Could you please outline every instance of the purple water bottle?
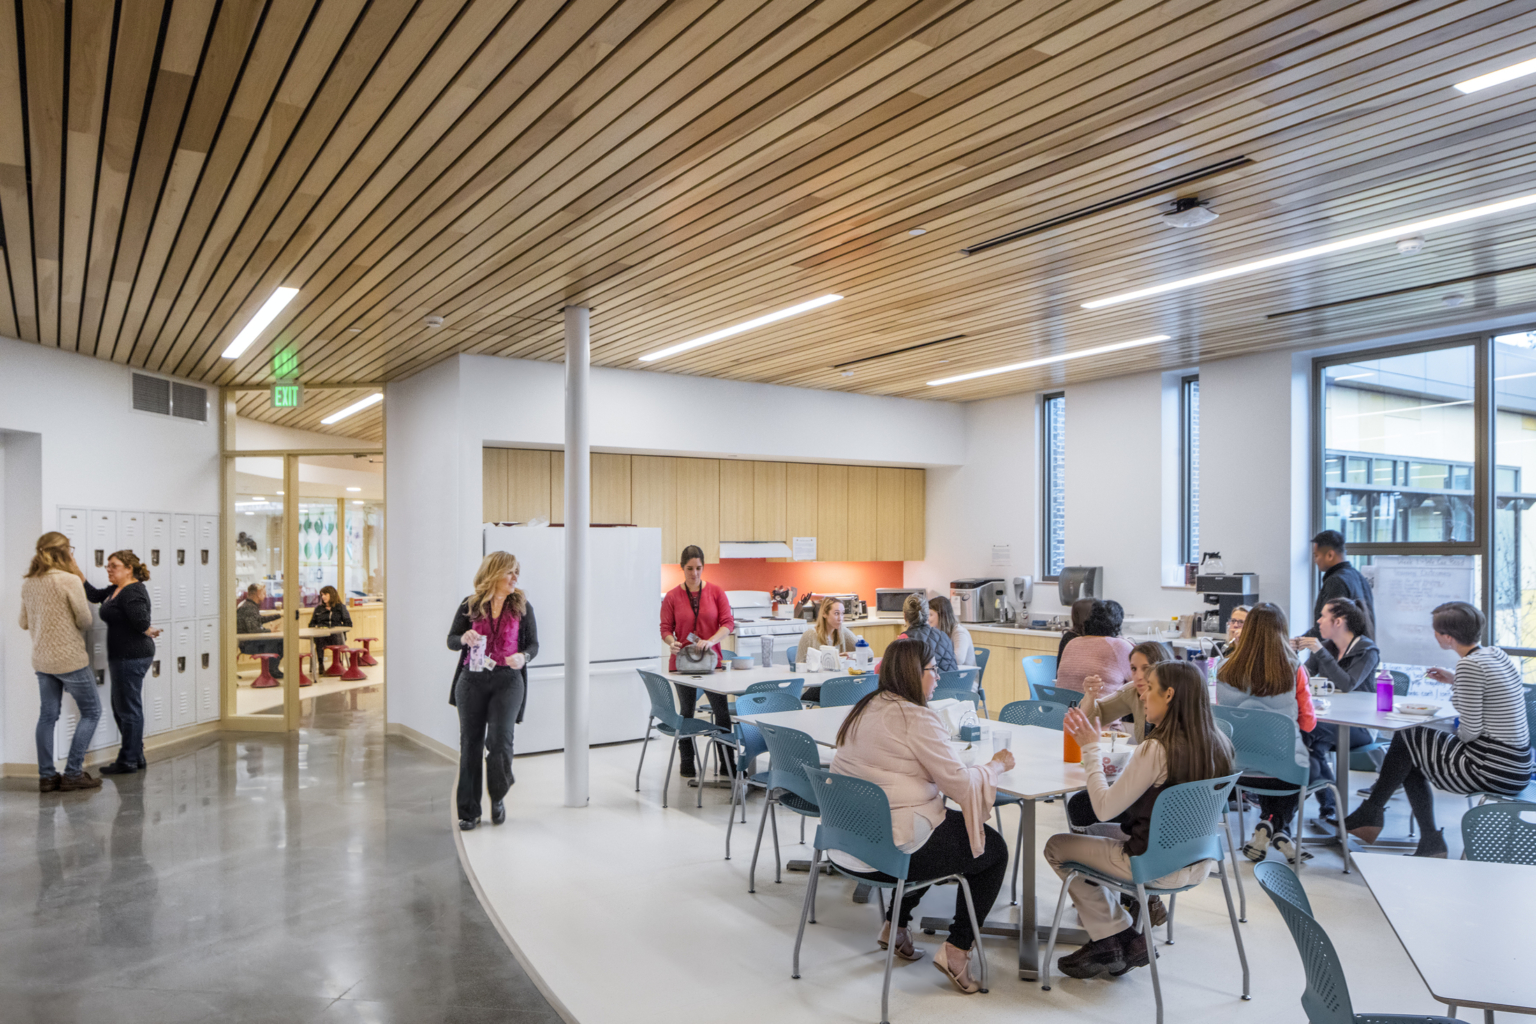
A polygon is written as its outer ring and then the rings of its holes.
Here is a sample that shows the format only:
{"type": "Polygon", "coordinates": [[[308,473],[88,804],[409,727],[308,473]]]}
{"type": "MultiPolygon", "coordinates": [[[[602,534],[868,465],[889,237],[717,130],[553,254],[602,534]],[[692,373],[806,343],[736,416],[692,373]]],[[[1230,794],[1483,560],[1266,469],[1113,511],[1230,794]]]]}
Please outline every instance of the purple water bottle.
{"type": "Polygon", "coordinates": [[[1376,694],[1377,698],[1376,705],[1378,712],[1392,712],[1394,705],[1394,681],[1388,669],[1382,668],[1376,679],[1376,694]]]}

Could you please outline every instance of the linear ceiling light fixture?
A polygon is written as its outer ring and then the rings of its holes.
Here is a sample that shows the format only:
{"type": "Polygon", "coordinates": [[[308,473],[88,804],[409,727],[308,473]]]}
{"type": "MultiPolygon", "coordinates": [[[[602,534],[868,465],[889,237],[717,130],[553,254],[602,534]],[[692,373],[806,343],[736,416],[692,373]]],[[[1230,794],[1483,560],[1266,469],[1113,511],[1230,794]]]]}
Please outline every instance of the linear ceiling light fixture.
{"type": "Polygon", "coordinates": [[[1465,94],[1469,94],[1531,74],[1536,72],[1536,59],[1530,59],[1463,82],[1456,83],[1455,88],[1465,94]]]}
{"type": "Polygon", "coordinates": [[[279,287],[274,292],[222,353],[223,358],[234,359],[243,354],[249,347],[298,293],[298,288],[279,287]]]}
{"type": "Polygon", "coordinates": [[[1154,335],[1148,337],[1079,350],[949,377],[927,382],[928,386],[938,386],[1078,359],[1090,357],[1171,340],[1168,335],[1154,335]]]}
{"type": "Polygon", "coordinates": [[[640,361],[649,362],[665,358],[816,309],[842,299],[841,295],[827,294],[803,303],[793,306],[657,351],[640,356],[640,361]]]}
{"type": "Polygon", "coordinates": [[[332,425],[382,401],[384,397],[382,393],[377,392],[320,420],[323,425],[332,425]]]}
{"type": "Polygon", "coordinates": [[[1529,206],[1536,204],[1535,193],[1389,228],[1227,267],[1145,288],[1082,303],[1082,308],[1093,310],[1270,268],[1318,256],[1360,247],[1378,242],[1399,239],[1416,233],[1529,206]]]}

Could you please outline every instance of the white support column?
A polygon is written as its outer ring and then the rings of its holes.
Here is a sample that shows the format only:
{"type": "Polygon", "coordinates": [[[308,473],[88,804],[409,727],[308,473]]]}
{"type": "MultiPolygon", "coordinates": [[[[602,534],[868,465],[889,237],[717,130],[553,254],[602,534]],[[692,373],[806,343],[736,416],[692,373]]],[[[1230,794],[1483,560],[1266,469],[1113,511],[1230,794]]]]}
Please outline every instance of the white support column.
{"type": "Polygon", "coordinates": [[[570,305],[564,309],[565,339],[565,435],[564,514],[566,538],[565,635],[565,806],[585,807],[589,800],[589,606],[590,446],[589,437],[588,388],[590,364],[589,309],[570,305]]]}

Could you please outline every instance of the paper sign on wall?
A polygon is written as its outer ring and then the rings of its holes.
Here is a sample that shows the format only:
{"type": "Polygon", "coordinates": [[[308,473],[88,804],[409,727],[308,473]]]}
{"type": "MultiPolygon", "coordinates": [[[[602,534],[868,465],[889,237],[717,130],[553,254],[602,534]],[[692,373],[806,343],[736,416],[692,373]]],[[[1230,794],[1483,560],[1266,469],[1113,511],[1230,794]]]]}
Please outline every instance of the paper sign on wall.
{"type": "Polygon", "coordinates": [[[1001,566],[1004,567],[1011,565],[1011,545],[992,545],[991,565],[995,567],[1001,566]]]}
{"type": "Polygon", "coordinates": [[[814,535],[810,537],[792,537],[792,556],[794,561],[812,561],[817,560],[817,539],[814,535]]]}

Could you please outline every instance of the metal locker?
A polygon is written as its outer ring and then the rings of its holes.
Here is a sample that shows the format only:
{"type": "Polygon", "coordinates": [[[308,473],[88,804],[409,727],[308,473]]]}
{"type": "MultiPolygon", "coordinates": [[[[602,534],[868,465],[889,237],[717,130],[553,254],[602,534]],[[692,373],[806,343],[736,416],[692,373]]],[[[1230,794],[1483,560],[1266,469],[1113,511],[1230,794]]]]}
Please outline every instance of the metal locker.
{"type": "Polygon", "coordinates": [[[195,585],[195,615],[200,618],[212,617],[219,615],[219,516],[201,515],[196,517],[195,563],[194,567],[195,585]]]}
{"type": "Polygon", "coordinates": [[[196,721],[200,723],[218,720],[220,716],[219,632],[217,619],[202,619],[197,624],[196,707],[196,721]]]}
{"type": "Polygon", "coordinates": [[[171,609],[171,592],[168,572],[163,569],[150,569],[150,579],[144,582],[150,600],[152,621],[158,626],[162,619],[169,621],[171,609]]]}
{"type": "Polygon", "coordinates": [[[93,509],[89,513],[87,543],[86,549],[82,552],[77,544],[76,560],[89,582],[94,586],[103,587],[107,585],[106,559],[118,549],[118,513],[114,510],[93,509]]]}
{"type": "Polygon", "coordinates": [[[91,628],[86,635],[88,653],[91,659],[90,667],[99,672],[108,669],[107,630],[105,624],[98,623],[91,628]]]}
{"type": "Polygon", "coordinates": [[[196,649],[195,624],[191,621],[174,623],[170,632],[173,637],[170,672],[171,702],[171,725],[173,729],[196,724],[196,649]]]}
{"type": "Polygon", "coordinates": [[[144,517],[146,555],[141,554],[141,558],[151,570],[152,578],[157,568],[168,581],[171,561],[171,515],[164,513],[146,513],[144,517]]]}
{"type": "Polygon", "coordinates": [[[62,698],[59,716],[55,728],[54,756],[56,765],[60,771],[64,771],[64,763],[68,755],[74,734],[79,722],[78,707],[72,697],[66,692],[62,698]]]}
{"type": "Polygon", "coordinates": [[[59,512],[58,530],[66,535],[77,550],[83,552],[87,543],[89,511],[81,508],[68,508],[60,507],[59,512]]]}
{"type": "Polygon", "coordinates": [[[145,513],[135,511],[123,511],[118,513],[118,529],[117,548],[131,551],[147,564],[148,559],[145,547],[145,513]]]}
{"type": "Polygon", "coordinates": [[[108,669],[96,669],[97,683],[96,691],[100,707],[100,716],[89,749],[94,750],[116,747],[121,741],[121,736],[111,709],[111,688],[113,684],[108,669]]]}
{"type": "Polygon", "coordinates": [[[146,736],[166,731],[172,727],[171,705],[172,647],[173,649],[171,625],[156,621],[155,626],[163,630],[160,636],[155,638],[155,655],[143,684],[143,700],[146,736]]]}
{"type": "Polygon", "coordinates": [[[171,517],[172,532],[170,550],[171,614],[172,620],[189,620],[195,617],[195,593],[196,581],[195,566],[196,554],[195,517],[188,514],[176,514],[171,517]]]}

